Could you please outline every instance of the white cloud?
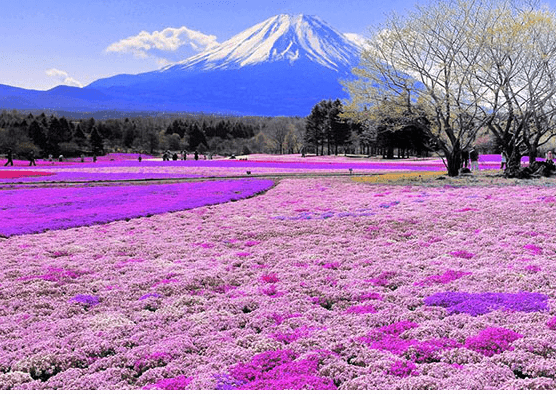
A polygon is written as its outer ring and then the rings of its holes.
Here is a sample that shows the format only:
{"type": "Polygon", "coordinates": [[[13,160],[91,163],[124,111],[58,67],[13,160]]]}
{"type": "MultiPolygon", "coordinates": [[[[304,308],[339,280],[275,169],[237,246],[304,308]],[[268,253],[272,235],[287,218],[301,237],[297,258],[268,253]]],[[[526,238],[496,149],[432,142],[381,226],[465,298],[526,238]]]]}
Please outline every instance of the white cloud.
{"type": "Polygon", "coordinates": [[[82,84],[74,78],[70,77],[68,73],[64,71],[52,68],[45,71],[48,76],[55,80],[58,85],[65,85],[79,87],[83,87],[83,84],[82,84]]]}
{"type": "Polygon", "coordinates": [[[206,35],[200,32],[189,29],[183,26],[179,28],[167,28],[161,31],[155,31],[151,33],[142,30],[138,35],[129,37],[113,43],[106,48],[106,52],[123,53],[130,53],[139,58],[143,59],[151,57],[155,58],[158,64],[167,64],[171,62],[165,58],[158,56],[159,52],[171,53],[180,50],[192,51],[196,53],[218,45],[215,35],[206,35]]]}

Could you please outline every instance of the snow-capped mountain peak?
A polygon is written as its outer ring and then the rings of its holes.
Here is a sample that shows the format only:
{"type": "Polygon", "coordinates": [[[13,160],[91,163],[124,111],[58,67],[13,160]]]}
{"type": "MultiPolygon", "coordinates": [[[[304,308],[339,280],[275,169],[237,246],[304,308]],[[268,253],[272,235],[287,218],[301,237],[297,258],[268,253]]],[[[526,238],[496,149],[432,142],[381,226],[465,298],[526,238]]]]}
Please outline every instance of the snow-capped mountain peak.
{"type": "Polygon", "coordinates": [[[293,64],[302,59],[308,60],[335,71],[352,67],[356,63],[362,48],[316,16],[282,14],[270,18],[240,33],[219,45],[185,60],[165,67],[160,71],[235,69],[266,62],[284,61],[293,64]]]}

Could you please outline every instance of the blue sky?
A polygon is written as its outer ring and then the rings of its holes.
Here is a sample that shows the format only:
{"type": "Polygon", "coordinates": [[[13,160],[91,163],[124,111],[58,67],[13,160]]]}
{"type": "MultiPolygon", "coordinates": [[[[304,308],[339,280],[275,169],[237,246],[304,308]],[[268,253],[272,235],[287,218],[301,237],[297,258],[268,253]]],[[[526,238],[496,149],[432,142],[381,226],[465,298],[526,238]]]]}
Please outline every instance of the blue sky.
{"type": "Polygon", "coordinates": [[[134,74],[154,70],[170,62],[184,59],[202,49],[223,41],[268,18],[281,13],[317,15],[341,32],[365,35],[369,26],[380,23],[386,14],[393,10],[401,13],[414,7],[415,0],[391,0],[387,1],[359,0],[280,0],[276,1],[254,0],[234,1],[212,0],[208,1],[184,0],[1,0],[0,25],[0,83],[24,88],[45,90],[61,84],[84,86],[100,78],[125,73],[134,74]]]}
{"type": "Polygon", "coordinates": [[[406,0],[375,1],[353,0],[334,1],[328,0],[281,0],[275,1],[253,0],[236,1],[158,0],[1,0],[0,25],[0,84],[40,90],[45,90],[61,84],[81,86],[86,85],[97,79],[123,73],[133,74],[155,70],[169,61],[178,61],[196,53],[188,41],[199,49],[213,42],[222,42],[236,34],[268,18],[281,13],[317,15],[343,33],[354,33],[365,34],[369,26],[380,21],[385,13],[394,8],[402,11],[414,2],[406,0]],[[140,49],[144,45],[157,46],[161,49],[140,49]],[[155,33],[165,31],[165,37],[155,33]]]}

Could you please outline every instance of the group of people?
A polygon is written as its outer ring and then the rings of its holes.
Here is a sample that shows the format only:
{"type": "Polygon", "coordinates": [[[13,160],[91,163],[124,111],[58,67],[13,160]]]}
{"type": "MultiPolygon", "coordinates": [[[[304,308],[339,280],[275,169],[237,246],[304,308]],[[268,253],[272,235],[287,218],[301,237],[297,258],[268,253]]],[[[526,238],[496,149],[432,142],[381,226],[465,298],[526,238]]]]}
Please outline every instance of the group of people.
{"type": "Polygon", "coordinates": [[[479,159],[479,153],[475,146],[472,149],[468,151],[466,150],[462,151],[462,168],[468,168],[470,161],[471,165],[470,169],[473,173],[473,171],[478,171],[479,169],[478,161],[479,159]]]}
{"type": "MultiPolygon", "coordinates": [[[[7,162],[3,166],[15,166],[13,161],[14,155],[12,149],[8,149],[6,154],[7,162]]],[[[35,156],[34,150],[31,150],[28,155],[29,166],[37,166],[35,156]]],[[[48,161],[53,164],[54,161],[53,154],[48,154],[48,161]]],[[[58,162],[63,162],[65,158],[61,153],[58,157],[58,162]]],[[[85,162],[85,155],[81,153],[80,159],[81,157],[81,162],[85,162]]],[[[96,154],[93,154],[93,162],[97,162],[97,158],[96,154]]]]}
{"type": "MultiPolygon", "coordinates": [[[[166,150],[163,154],[162,158],[164,162],[165,161],[170,161],[171,158],[174,161],[180,160],[178,154],[174,152],[173,154],[168,150],[166,150]]],[[[187,160],[187,153],[184,149],[181,153],[182,160],[187,160]]],[[[193,153],[194,157],[194,160],[199,160],[199,153],[196,149],[193,153]]],[[[210,153],[208,154],[210,160],[212,160],[212,154],[210,153]]],[[[203,155],[205,160],[207,159],[207,155],[203,155]]]]}
{"type": "MultiPolygon", "coordinates": [[[[508,156],[505,150],[504,149],[501,153],[501,162],[500,169],[504,169],[507,168],[508,156]]],[[[545,159],[546,163],[550,165],[554,165],[554,157],[553,152],[550,150],[546,152],[545,159]]]]}
{"type": "MultiPolygon", "coordinates": [[[[7,154],[7,162],[3,165],[6,166],[12,166],[14,165],[13,160],[13,151],[10,149],[8,149],[7,154]]],[[[36,166],[35,155],[34,151],[32,150],[29,154],[29,166],[36,166]]]]}

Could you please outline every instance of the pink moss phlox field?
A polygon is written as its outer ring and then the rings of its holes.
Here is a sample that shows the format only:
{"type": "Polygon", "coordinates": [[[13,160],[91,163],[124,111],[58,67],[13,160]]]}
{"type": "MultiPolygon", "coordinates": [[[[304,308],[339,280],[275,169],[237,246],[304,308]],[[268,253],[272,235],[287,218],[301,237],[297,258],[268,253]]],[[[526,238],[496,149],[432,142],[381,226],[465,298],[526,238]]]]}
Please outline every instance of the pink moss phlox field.
{"type": "Polygon", "coordinates": [[[227,180],[170,184],[129,186],[45,188],[41,188],[0,190],[0,198],[3,202],[3,208],[0,212],[0,236],[10,236],[43,231],[85,226],[113,221],[193,208],[210,204],[216,204],[248,197],[272,187],[273,182],[269,180],[227,180]]]}
{"type": "MultiPolygon", "coordinates": [[[[448,187],[428,185],[387,185],[358,183],[346,177],[280,179],[274,187],[252,198],[88,226],[25,234],[0,239],[0,298],[3,302],[0,311],[0,389],[38,390],[229,389],[452,390],[556,389],[556,244],[553,237],[556,214],[555,186],[551,179],[513,185],[448,187]],[[279,220],[275,217],[294,217],[303,212],[335,215],[321,220],[279,220]],[[373,215],[341,215],[337,213],[369,213],[373,215]],[[434,306],[425,301],[433,295],[434,306]]],[[[90,196],[109,187],[83,187],[90,196]]],[[[165,192],[148,199],[162,205],[165,192]]],[[[19,193],[11,201],[22,205],[19,193]]],[[[112,210],[125,210],[117,204],[112,210]]]]}

